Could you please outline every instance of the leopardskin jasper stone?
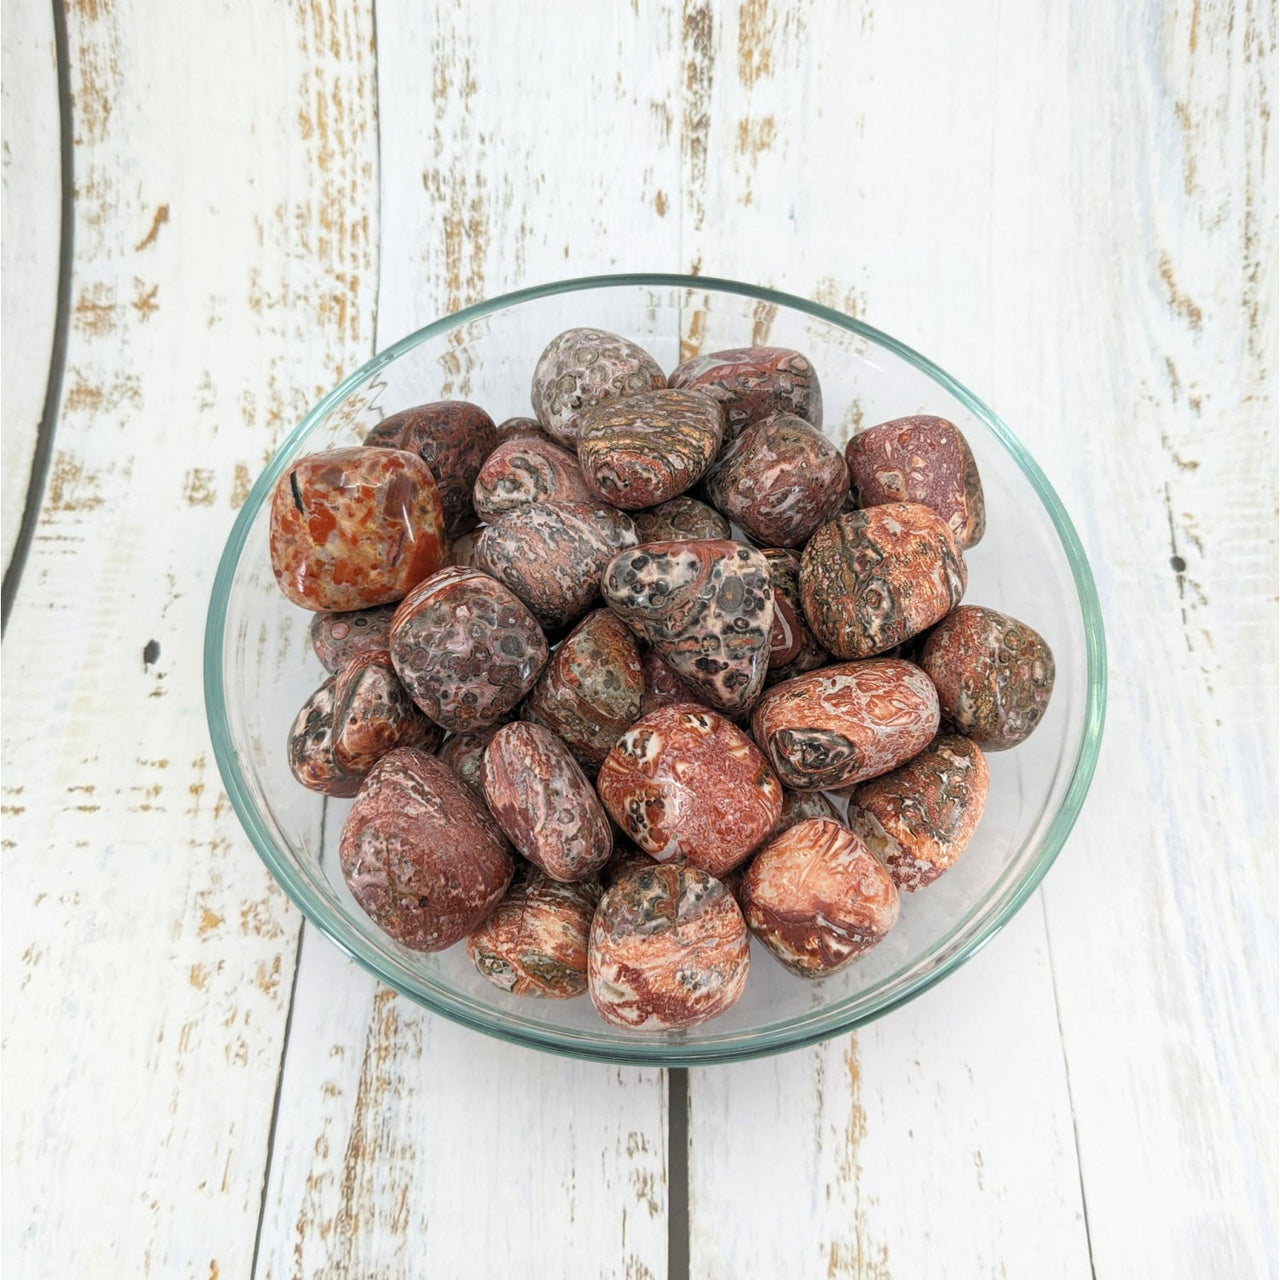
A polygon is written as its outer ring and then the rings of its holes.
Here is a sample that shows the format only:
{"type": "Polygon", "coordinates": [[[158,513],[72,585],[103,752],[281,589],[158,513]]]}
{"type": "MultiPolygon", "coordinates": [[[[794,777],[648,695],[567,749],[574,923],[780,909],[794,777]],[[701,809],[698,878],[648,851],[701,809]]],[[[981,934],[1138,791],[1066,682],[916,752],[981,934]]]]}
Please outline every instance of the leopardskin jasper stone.
{"type": "Polygon", "coordinates": [[[343,824],[338,859],[345,879],[358,905],[393,939],[414,950],[439,951],[455,944],[480,925],[505,894],[515,867],[511,849],[494,821],[449,767],[421,750],[405,747],[386,754],[368,775],[343,824]]]}
{"type": "Polygon", "coordinates": [[[817,372],[806,357],[794,350],[768,347],[752,347],[724,351],[695,357],[677,367],[667,380],[671,388],[698,390],[718,400],[725,409],[727,438],[736,437],[747,426],[776,412],[795,414],[820,429],[822,425],[822,396],[817,372]]]}
{"type": "Polygon", "coordinates": [[[316,613],[312,620],[309,633],[313,649],[325,670],[334,675],[357,653],[387,648],[390,624],[396,608],[394,604],[342,613],[316,613]]]}
{"type": "Polygon", "coordinates": [[[496,442],[495,448],[510,440],[550,439],[536,418],[516,416],[505,420],[498,425],[495,432],[496,442]]]}
{"type": "Polygon", "coordinates": [[[961,601],[967,580],[964,558],[949,527],[933,510],[918,504],[892,503],[850,513],[825,524],[813,535],[802,554],[800,576],[801,599],[805,616],[817,640],[839,659],[867,658],[891,648],[935,623],[961,601]]]}
{"type": "Polygon", "coordinates": [[[606,1022],[626,1029],[675,1030],[698,1025],[727,1011],[743,993],[749,968],[749,940],[741,911],[719,880],[693,866],[664,865],[638,869],[621,876],[604,894],[593,920],[588,949],[588,992],[597,1011],[606,1022]]]}
{"type": "Polygon", "coordinates": [[[774,595],[774,614],[770,637],[770,648],[765,686],[771,685],[826,665],[831,657],[814,637],[805,618],[800,598],[799,578],[800,558],[797,552],[784,548],[764,548],[761,553],[769,563],[774,595]]]}
{"type": "Polygon", "coordinates": [[[574,328],[557,335],[545,348],[536,365],[532,379],[531,402],[538,421],[554,440],[571,448],[577,445],[582,420],[591,410],[608,401],[665,387],[666,378],[657,362],[638,345],[619,335],[593,328],[574,328]]]}
{"type": "Polygon", "coordinates": [[[768,560],[757,550],[732,541],[710,540],[647,543],[613,557],[601,578],[602,595],[609,606],[683,679],[695,687],[704,700],[724,712],[737,713],[749,708],[760,694],[767,669],[773,614],[773,596],[768,560]]]}
{"type": "Polygon", "coordinates": [[[615,400],[598,408],[583,420],[577,448],[579,463],[590,487],[599,498],[620,508],[632,510],[655,506],[681,494],[701,478],[716,456],[724,435],[724,414],[716,401],[699,393],[665,389],[615,400]]]}
{"type": "Polygon", "coordinates": [[[788,970],[802,977],[819,978],[835,973],[869,951],[886,936],[899,917],[900,901],[892,878],[854,831],[835,821],[818,818],[800,822],[769,842],[746,869],[740,888],[740,901],[749,928],[788,970]]]}
{"type": "Polygon", "coordinates": [[[980,746],[957,734],[942,734],[921,754],[899,768],[855,789],[848,812],[849,823],[888,870],[899,890],[911,892],[929,885],[952,866],[970,842],[985,807],[990,775],[980,746]]]}
{"type": "Polygon", "coordinates": [[[577,621],[599,598],[601,572],[617,553],[636,544],[635,526],[627,515],[601,502],[537,502],[518,507],[488,526],[476,545],[475,564],[503,583],[522,600],[545,628],[558,628],[577,621]]]}
{"type": "Polygon", "coordinates": [[[640,717],[644,690],[644,676],[637,644],[629,629],[608,609],[598,609],[587,615],[551,655],[547,666],[524,702],[523,717],[556,733],[588,774],[593,776],[620,735],[640,717]]]}
{"type": "Polygon", "coordinates": [[[812,818],[823,818],[835,821],[842,821],[836,808],[821,791],[796,791],[784,786],[781,811],[772,833],[774,837],[800,822],[812,818]]]}
{"type": "Polygon", "coordinates": [[[600,768],[596,788],[605,807],[627,836],[660,862],[680,857],[716,876],[723,874],[744,860],[775,827],[783,798],[779,782],[754,743],[727,719],[704,707],[684,704],[661,708],[642,718],[620,738],[600,768]]]}
{"type": "Polygon", "coordinates": [[[641,656],[641,663],[644,685],[639,716],[644,716],[660,707],[683,703],[705,704],[705,700],[700,691],[684,681],[651,649],[646,649],[641,656]]]}
{"type": "Polygon", "coordinates": [[[509,891],[483,924],[466,938],[466,950],[478,972],[497,987],[517,996],[564,999],[582,995],[587,989],[587,950],[592,919],[602,891],[599,882],[593,878],[572,884],[555,881],[531,866],[519,871],[509,891]]]}
{"type": "Polygon", "coordinates": [[[485,526],[471,530],[454,538],[449,544],[446,556],[446,565],[451,566],[473,567],[475,562],[475,550],[476,546],[485,526]]]}
{"type": "Polygon", "coordinates": [[[846,447],[845,455],[856,505],[862,509],[890,502],[920,503],[933,509],[949,525],[961,550],[967,550],[979,542],[985,530],[985,504],[980,477],[970,447],[956,425],[941,417],[922,415],[897,419],[874,426],[852,437],[846,447]]]}
{"type": "Polygon", "coordinates": [[[365,445],[388,447],[415,452],[429,466],[436,479],[444,515],[446,533],[452,537],[475,526],[478,521],[472,506],[472,489],[483,462],[496,444],[496,429],[490,416],[479,406],[463,401],[443,401],[418,406],[390,416],[374,427],[365,440],[365,445]]]}
{"type": "Polygon", "coordinates": [[[504,586],[476,568],[451,567],[434,575],[408,595],[397,610],[391,627],[390,648],[395,670],[419,707],[441,727],[459,733],[493,725],[521,701],[545,666],[548,654],[546,640],[531,612],[504,586]]]}
{"type": "Polygon", "coordinates": [[[752,716],[752,733],[784,786],[799,790],[831,790],[877,776],[898,766],[925,748],[937,732],[939,721],[938,694],[921,668],[894,658],[832,665],[777,685],[766,692],[752,716]]]}
{"type": "Polygon", "coordinates": [[[500,727],[485,752],[480,775],[488,809],[509,840],[522,855],[556,881],[577,881],[595,873],[606,863],[612,851],[612,836],[607,817],[590,783],[562,741],[547,728],[521,720],[500,727]]]}
{"type": "Polygon", "coordinates": [[[541,435],[535,439],[519,438],[500,444],[487,458],[476,479],[473,492],[473,505],[481,518],[491,521],[522,505],[542,501],[595,501],[595,496],[587,483],[575,454],[541,435]]]}
{"type": "Polygon", "coordinates": [[[436,752],[437,758],[451,767],[482,803],[484,799],[481,778],[481,769],[484,753],[491,739],[501,726],[496,724],[482,729],[466,732],[451,734],[436,752]]]}
{"type": "Polygon", "coordinates": [[[685,495],[679,495],[653,507],[636,511],[633,517],[640,542],[675,540],[731,539],[730,523],[711,506],[685,495]]]}
{"type": "Polygon", "coordinates": [[[920,662],[937,687],[944,719],[961,733],[980,744],[987,752],[1017,747],[1041,723],[1049,703],[1055,679],[1055,663],[1049,644],[1031,627],[1003,613],[981,606],[960,606],[943,619],[924,641],[920,662]]]}
{"type": "Polygon", "coordinates": [[[311,790],[338,797],[354,796],[364,778],[382,756],[396,747],[418,747],[431,752],[441,744],[442,732],[416,707],[396,675],[385,646],[358,652],[308,699],[295,719],[288,740],[288,760],[295,779],[311,790]]]}
{"type": "Polygon", "coordinates": [[[617,830],[614,830],[614,847],[612,855],[600,872],[600,882],[607,889],[630,870],[657,865],[654,859],[634,844],[617,830]]]}
{"type": "Polygon", "coordinates": [[[703,489],[708,501],[730,519],[737,522],[755,542],[774,547],[802,547],[816,530],[838,514],[848,491],[848,474],[840,449],[817,429],[793,414],[777,414],[749,426],[723,449],[703,479],[703,489]]]}
{"type": "Polygon", "coordinates": [[[413,453],[383,448],[347,448],[302,457],[281,476],[272,495],[269,536],[271,564],[279,587],[292,604],[314,611],[351,611],[398,601],[415,585],[439,569],[445,552],[443,518],[435,480],[428,466],[413,453]]]}

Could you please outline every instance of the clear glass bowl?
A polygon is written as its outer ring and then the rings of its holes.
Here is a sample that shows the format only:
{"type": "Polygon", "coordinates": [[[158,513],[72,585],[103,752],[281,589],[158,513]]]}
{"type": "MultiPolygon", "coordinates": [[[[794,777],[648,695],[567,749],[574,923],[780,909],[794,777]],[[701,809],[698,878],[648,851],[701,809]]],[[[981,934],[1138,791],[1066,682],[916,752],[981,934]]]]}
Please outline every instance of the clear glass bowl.
{"type": "Polygon", "coordinates": [[[918,995],[971,957],[1025,902],[1048,870],[1073,825],[1094,772],[1104,717],[1106,674],[1102,621],[1092,576],[1073,525],[1041,471],[1001,419],[929,360],[867,325],[804,300],[734,282],[670,275],[628,275],[574,280],[502,296],[431,324],[381,353],[327,394],[283,444],[255,485],[232,530],[214,584],[204,648],[206,703],[212,742],[225,787],[244,827],[274,877],[313,924],[381,981],[444,1016],[500,1038],[553,1052],[616,1062],[675,1065],[728,1061],[788,1050],[852,1029],[918,995]],[[349,801],[327,800],[298,786],[286,765],[285,740],[295,712],[324,676],[307,641],[310,616],[287,602],[276,587],[268,557],[269,494],[281,473],[301,454],[357,443],[382,416],[419,403],[450,398],[479,402],[496,420],[530,414],[529,387],[535,360],[552,335],[575,325],[601,327],[638,341],[668,370],[698,352],[763,344],[799,348],[821,375],[827,433],[840,444],[861,427],[906,414],[934,413],[956,421],[970,442],[984,482],[988,520],[985,538],[969,555],[968,602],[990,605],[1031,624],[1049,641],[1057,660],[1057,684],[1045,719],[1029,740],[1013,751],[990,754],[990,799],[974,840],[955,866],[926,891],[904,895],[900,921],[882,944],[847,970],[817,982],[791,976],[755,941],[747,990],[736,1006],[718,1020],[678,1033],[625,1033],[601,1022],[587,999],[544,1001],[511,997],[479,977],[460,944],[440,954],[419,954],[390,941],[356,906],[337,867],[337,841],[349,801]]]}

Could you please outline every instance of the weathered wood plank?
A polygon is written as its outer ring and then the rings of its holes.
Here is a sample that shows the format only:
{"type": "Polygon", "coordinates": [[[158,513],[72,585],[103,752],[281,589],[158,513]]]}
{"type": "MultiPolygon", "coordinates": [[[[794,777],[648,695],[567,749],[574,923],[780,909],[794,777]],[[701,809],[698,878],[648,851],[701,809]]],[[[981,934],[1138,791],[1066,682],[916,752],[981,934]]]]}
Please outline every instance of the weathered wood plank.
{"type": "Polygon", "coordinates": [[[22,359],[8,358],[0,385],[0,416],[4,424],[0,462],[0,572],[9,565],[18,537],[45,398],[55,328],[61,220],[60,125],[52,8],[48,6],[5,2],[3,16],[5,36],[0,54],[0,96],[3,100],[3,192],[5,233],[0,248],[4,281],[2,327],[4,339],[22,352],[22,359]]]}
{"type": "MultiPolygon", "coordinates": [[[[436,1018],[367,979],[307,930],[300,967],[258,1269],[261,1276],[410,1273],[415,1261],[433,1274],[590,1275],[665,1275],[667,1243],[666,1089],[662,1071],[613,1070],[511,1048],[436,1018]]],[[[455,4],[424,11],[390,3],[377,6],[377,48],[381,149],[381,239],[377,339],[380,347],[459,307],[525,284],[640,265],[674,266],[679,245],[675,200],[680,166],[668,110],[676,89],[675,30],[668,17],[578,2],[552,8],[455,4]]]]}
{"type": "MultiPolygon", "coordinates": [[[[4,767],[4,1268],[18,1274],[246,1275],[250,1268],[299,922],[244,838],[218,785],[205,728],[200,671],[203,625],[216,554],[253,474],[318,391],[372,350],[375,279],[370,219],[377,205],[371,10],[86,0],[68,8],[76,145],[76,254],[68,367],[48,492],[6,643],[4,767]]],[[[6,371],[24,347],[6,345],[6,371]]]]}

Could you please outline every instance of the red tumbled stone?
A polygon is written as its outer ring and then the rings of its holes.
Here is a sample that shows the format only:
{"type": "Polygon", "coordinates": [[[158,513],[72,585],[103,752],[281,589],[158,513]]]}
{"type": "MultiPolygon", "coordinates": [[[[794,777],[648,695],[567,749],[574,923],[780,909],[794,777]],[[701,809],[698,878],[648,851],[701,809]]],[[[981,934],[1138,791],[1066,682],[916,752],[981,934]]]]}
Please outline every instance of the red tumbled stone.
{"type": "Polygon", "coordinates": [[[559,881],[577,881],[595,873],[607,862],[613,847],[610,825],[593,788],[563,742],[547,728],[524,721],[507,724],[497,731],[485,752],[480,774],[486,802],[492,815],[519,852],[548,875],[559,881]]]}
{"type": "Polygon", "coordinates": [[[898,888],[910,892],[927,886],[950,868],[968,845],[985,808],[990,775],[980,747],[958,734],[943,734],[910,762],[855,789],[848,810],[849,824],[888,869],[898,888]]]}
{"type": "Polygon", "coordinates": [[[752,733],[784,785],[799,790],[831,790],[888,772],[924,749],[939,729],[939,699],[931,681],[920,668],[896,658],[832,665],[771,687],[761,700],[752,715],[752,733]]]}
{"type": "Polygon", "coordinates": [[[602,765],[595,785],[607,810],[628,837],[658,861],[682,858],[716,876],[741,863],[773,830],[782,807],[780,783],[753,742],[726,718],[704,707],[686,704],[661,708],[644,717],[621,737],[602,765]]]}
{"type": "Polygon", "coordinates": [[[801,557],[800,584],[803,611],[816,639],[834,655],[843,659],[867,658],[900,644],[941,619],[963,596],[967,579],[964,558],[950,529],[937,513],[919,504],[891,503],[843,515],[822,526],[811,538],[801,557]]]}
{"type": "Polygon", "coordinates": [[[464,401],[443,401],[421,405],[389,416],[371,430],[364,444],[407,450],[418,454],[430,468],[437,481],[447,533],[453,537],[478,523],[472,507],[472,490],[481,465],[496,443],[496,430],[490,415],[478,406],[464,401]]]}
{"type": "Polygon", "coordinates": [[[525,603],[543,627],[558,628],[573,623],[599,599],[601,572],[618,552],[636,544],[635,526],[627,515],[601,502],[547,502],[527,503],[508,512],[486,528],[476,546],[475,565],[503,583],[525,603]]]}
{"type": "Polygon", "coordinates": [[[473,505],[481,518],[491,521],[522,505],[544,501],[593,501],[595,497],[581,470],[576,455],[539,433],[537,438],[518,437],[500,444],[486,459],[476,479],[473,491],[473,505]]]}
{"type": "Polygon", "coordinates": [[[525,701],[523,717],[557,733],[584,769],[594,774],[620,735],[640,717],[644,690],[644,676],[636,641],[626,626],[608,609],[599,609],[587,615],[551,656],[549,662],[525,701]]]}
{"type": "Polygon", "coordinates": [[[886,936],[899,917],[900,902],[893,880],[856,833],[837,821],[818,818],[802,821],[769,842],[752,861],[743,875],[739,896],[748,926],[788,970],[802,977],[819,978],[832,974],[866,953],[886,936]]]}
{"type": "Polygon", "coordinates": [[[767,670],[773,614],[773,594],[768,563],[758,550],[736,542],[715,540],[645,543],[615,556],[605,568],[600,587],[605,601],[684,680],[696,687],[702,699],[733,715],[750,707],[759,695],[767,670]]]}
{"type": "Polygon", "coordinates": [[[359,652],[387,648],[390,625],[396,606],[392,604],[367,609],[340,613],[316,613],[310,625],[310,637],[314,652],[326,670],[334,674],[359,652]]]}
{"type": "Polygon", "coordinates": [[[700,1024],[725,1012],[742,995],[749,967],[749,941],[742,913],[722,883],[697,867],[666,865],[635,869],[621,876],[604,895],[593,920],[588,951],[588,990],[595,1008],[607,1023],[630,1029],[674,1030],[700,1024]]]}
{"type": "Polygon", "coordinates": [[[924,641],[920,661],[938,689],[944,720],[988,751],[1010,749],[1025,740],[1042,721],[1052,693],[1055,676],[1055,662],[1048,643],[1034,629],[1001,612],[981,606],[960,606],[947,615],[924,641]]]}
{"type": "Polygon", "coordinates": [[[548,653],[545,637],[531,613],[511,591],[478,569],[452,567],[435,574],[406,597],[394,615],[389,646],[396,670],[414,700],[433,721],[454,733],[491,726],[515,707],[532,686],[545,665],[548,653]]]}
{"type": "Polygon", "coordinates": [[[505,894],[515,866],[509,846],[495,822],[451,769],[423,751],[407,747],[390,752],[372,769],[346,817],[339,846],[339,860],[345,880],[360,907],[396,941],[416,950],[440,951],[454,944],[480,925],[505,894]]]}
{"type": "Polygon", "coordinates": [[[627,510],[652,507],[683,493],[703,475],[717,454],[724,436],[723,412],[716,400],[696,392],[662,389],[613,401],[595,410],[582,421],[577,448],[579,463],[590,487],[600,499],[627,510]]]}
{"type": "Polygon", "coordinates": [[[697,390],[718,400],[725,408],[728,437],[736,436],[749,425],[779,411],[794,414],[818,428],[822,426],[822,396],[817,373],[808,359],[799,352],[785,348],[749,347],[696,356],[677,367],[668,378],[669,387],[697,390]]]}
{"type": "Polygon", "coordinates": [[[440,745],[442,731],[421,713],[399,681],[384,643],[382,648],[359,651],[311,696],[296,717],[288,739],[288,760],[294,776],[305,787],[331,796],[348,797],[355,795],[362,781],[380,758],[396,747],[418,747],[430,752],[440,745]]]}
{"type": "Polygon", "coordinates": [[[351,611],[397,601],[442,564],[445,548],[442,513],[435,480],[428,466],[413,453],[385,448],[349,448],[299,458],[279,480],[272,495],[269,540],[272,567],[281,590],[292,603],[314,611],[351,611]]]}
{"type": "Polygon", "coordinates": [[[591,879],[571,884],[558,882],[531,867],[519,872],[511,888],[486,921],[466,938],[466,949],[478,972],[496,986],[517,996],[564,999],[582,995],[587,989],[587,950],[593,915],[602,892],[598,881],[591,879]]]}
{"type": "Polygon", "coordinates": [[[637,344],[618,335],[594,328],[576,328],[564,331],[552,339],[539,358],[532,379],[531,402],[539,422],[551,437],[570,448],[576,446],[582,420],[592,409],[608,401],[665,386],[666,378],[657,362],[637,344]]]}
{"type": "Polygon", "coordinates": [[[769,563],[774,597],[774,614],[770,637],[770,648],[765,685],[771,685],[826,665],[830,660],[830,655],[817,641],[808,625],[801,604],[799,582],[800,557],[797,552],[783,548],[764,548],[761,553],[769,563]]]}
{"type": "Polygon", "coordinates": [[[839,448],[811,425],[793,414],[776,414],[748,427],[723,449],[704,478],[703,490],[709,502],[744,529],[756,542],[773,547],[801,547],[819,527],[837,515],[848,491],[848,474],[839,448]]]}
{"type": "Polygon", "coordinates": [[[891,502],[919,503],[933,509],[950,527],[959,547],[965,551],[979,542],[985,530],[985,505],[980,477],[969,445],[954,423],[939,417],[922,415],[897,419],[874,426],[850,438],[845,453],[855,505],[864,508],[891,502]]]}

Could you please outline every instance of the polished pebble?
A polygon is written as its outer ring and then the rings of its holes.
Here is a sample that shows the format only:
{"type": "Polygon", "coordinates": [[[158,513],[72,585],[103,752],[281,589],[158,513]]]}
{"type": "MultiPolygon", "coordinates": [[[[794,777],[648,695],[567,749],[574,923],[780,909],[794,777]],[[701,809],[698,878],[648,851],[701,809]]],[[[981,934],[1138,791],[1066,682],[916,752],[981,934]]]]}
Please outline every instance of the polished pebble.
{"type": "Polygon", "coordinates": [[[657,362],[637,344],[616,334],[594,328],[574,328],[560,333],[546,346],[535,367],[531,389],[531,402],[538,421],[552,438],[568,447],[576,447],[582,420],[591,410],[608,401],[666,386],[666,378],[657,362]]]}
{"type": "Polygon", "coordinates": [[[287,751],[291,770],[299,783],[312,790],[336,797],[353,797],[370,770],[385,754],[398,747],[416,747],[433,752],[440,744],[443,732],[418,709],[396,675],[386,646],[358,651],[308,699],[296,717],[289,735],[287,751]]]}
{"type": "Polygon", "coordinates": [[[473,527],[478,521],[472,506],[472,490],[483,461],[497,443],[496,429],[490,415],[478,406],[464,401],[443,401],[421,405],[389,416],[371,430],[364,444],[407,450],[418,454],[430,468],[437,481],[447,535],[454,536],[473,527]]]}
{"type": "Polygon", "coordinates": [[[532,867],[520,870],[507,893],[485,922],[466,937],[466,951],[479,973],[497,987],[516,996],[566,1000],[583,994],[587,988],[587,952],[592,921],[602,890],[594,878],[571,884],[558,882],[532,867]]]}
{"type": "Polygon", "coordinates": [[[531,612],[507,588],[480,570],[453,566],[438,573],[415,589],[398,607],[391,629],[390,648],[397,673],[415,701],[434,722],[455,733],[493,725],[516,706],[532,686],[548,660],[547,642],[531,612]]]}
{"type": "Polygon", "coordinates": [[[782,787],[755,744],[739,728],[709,709],[686,704],[660,708],[641,719],[619,739],[599,770],[596,787],[606,809],[628,838],[660,862],[680,858],[717,876],[740,864],[773,830],[781,810],[782,787]]]}
{"type": "Polygon", "coordinates": [[[508,441],[519,439],[550,439],[536,418],[516,416],[506,419],[497,426],[495,433],[495,448],[508,441]]]}
{"type": "Polygon", "coordinates": [[[985,807],[990,775],[980,746],[957,734],[941,734],[928,748],[903,766],[856,788],[850,801],[847,821],[886,867],[898,888],[911,893],[932,883],[954,864],[971,840],[985,807]]]}
{"type": "Polygon", "coordinates": [[[791,348],[751,347],[723,351],[695,357],[675,368],[667,382],[673,388],[697,390],[718,400],[725,408],[727,437],[734,437],[750,424],[779,411],[794,414],[821,429],[823,418],[822,394],[817,373],[808,358],[791,348]]]}
{"type": "Polygon", "coordinates": [[[435,480],[428,466],[414,453],[382,448],[347,448],[301,457],[280,477],[272,496],[269,533],[270,557],[276,580],[285,596],[295,605],[314,611],[351,611],[398,601],[414,586],[440,568],[445,552],[443,517],[435,480]]]}
{"type": "Polygon", "coordinates": [[[706,700],[700,691],[686,682],[651,649],[646,649],[641,656],[641,664],[644,686],[639,715],[643,716],[663,706],[687,703],[706,705],[706,700]]]}
{"type": "Polygon", "coordinates": [[[967,581],[965,561],[949,527],[934,511],[918,504],[890,503],[843,515],[819,528],[801,555],[800,585],[803,610],[816,639],[836,657],[845,659],[866,658],[885,651],[930,627],[961,601],[967,581]]]}
{"type": "Polygon", "coordinates": [[[822,818],[834,821],[843,821],[836,808],[823,792],[817,791],[797,791],[784,786],[781,811],[772,833],[773,837],[802,821],[813,818],[822,818]]]}
{"type": "Polygon", "coordinates": [[[595,501],[595,496],[583,474],[575,454],[540,434],[537,438],[516,438],[499,445],[486,459],[476,479],[473,491],[473,504],[481,519],[491,521],[522,505],[542,501],[595,501]]]}
{"type": "Polygon", "coordinates": [[[770,648],[765,686],[771,685],[826,665],[831,661],[831,656],[817,641],[808,625],[801,603],[799,580],[800,558],[797,552],[784,548],[763,548],[761,553],[769,563],[774,597],[774,613],[770,636],[770,648]]]}
{"type": "Polygon", "coordinates": [[[547,666],[525,700],[522,715],[558,734],[583,769],[593,776],[621,734],[640,718],[645,685],[644,674],[636,640],[628,628],[607,608],[590,612],[550,656],[547,666]]]}
{"type": "Polygon", "coordinates": [[[845,453],[855,505],[862,508],[893,502],[919,503],[931,508],[949,525],[961,551],[978,544],[985,530],[985,505],[982,485],[972,451],[960,430],[950,421],[935,416],[920,415],[891,420],[863,431],[849,439],[845,453]]]}
{"type": "Polygon", "coordinates": [[[635,526],[627,515],[601,502],[535,502],[513,509],[488,526],[476,545],[475,564],[514,591],[544,627],[557,628],[574,623],[599,599],[601,572],[617,553],[636,544],[635,526]]]}
{"type": "Polygon", "coordinates": [[[900,902],[893,880],[857,834],[839,822],[818,818],[802,821],[771,840],[745,870],[739,892],[742,910],[750,929],[788,970],[802,977],[820,978],[836,972],[873,949],[888,933],[899,918],[900,902]]]}
{"type": "Polygon", "coordinates": [[[926,747],[939,727],[939,702],[933,684],[920,668],[899,659],[880,659],[829,666],[771,687],[752,714],[752,734],[784,786],[800,790],[832,790],[874,777],[898,766],[926,747]]]}
{"type": "Polygon", "coordinates": [[[597,795],[563,742],[551,731],[539,725],[522,721],[503,725],[488,744],[481,767],[481,779],[487,807],[509,840],[524,857],[557,881],[577,881],[595,873],[608,861],[612,848],[611,828],[597,795]]]}
{"type": "Polygon", "coordinates": [[[593,919],[588,952],[588,991],[598,1013],[607,1023],[628,1029],[675,1030],[701,1024],[727,1011],[743,993],[749,968],[749,940],[741,912],[721,883],[696,867],[667,865],[635,869],[623,875],[606,891],[593,919]]]}
{"type": "Polygon", "coordinates": [[[773,547],[802,547],[814,532],[839,513],[849,489],[848,473],[840,449],[813,426],[795,415],[779,413],[749,426],[723,449],[702,481],[706,499],[732,521],[736,521],[756,543],[773,547]]]}
{"type": "Polygon", "coordinates": [[[705,503],[684,495],[679,495],[653,507],[636,511],[633,516],[640,542],[675,540],[731,539],[730,524],[721,513],[705,503]]]}
{"type": "Polygon", "coordinates": [[[724,415],[717,401],[700,393],[665,389],[611,401],[592,411],[582,422],[577,448],[579,463],[589,486],[600,499],[627,510],[652,507],[680,495],[702,477],[719,450],[724,434],[724,415]]]}
{"type": "Polygon", "coordinates": [[[980,606],[960,606],[945,617],[925,638],[920,662],[937,687],[945,721],[989,751],[1007,750],[1021,743],[1040,725],[1047,710],[1055,681],[1055,663],[1049,644],[1032,627],[998,611],[980,606]]]}
{"type": "Polygon", "coordinates": [[[606,567],[600,584],[605,602],[684,680],[696,688],[702,698],[720,710],[736,714],[750,707],[759,695],[767,672],[773,616],[773,595],[768,562],[758,550],[733,541],[703,540],[643,544],[616,556],[606,567]]]}
{"type": "Polygon", "coordinates": [[[395,605],[391,604],[367,609],[340,613],[325,612],[315,614],[311,621],[309,634],[313,649],[325,670],[335,674],[357,653],[386,648],[395,605]]]}
{"type": "Polygon", "coordinates": [[[484,753],[490,741],[502,725],[494,724],[481,729],[450,734],[436,752],[437,758],[452,768],[483,803],[483,788],[481,780],[481,770],[484,753]]]}
{"type": "Polygon", "coordinates": [[[515,866],[510,847],[494,821],[452,770],[432,756],[414,748],[401,748],[384,756],[366,778],[344,822],[339,847],[340,869],[357,904],[394,940],[414,950],[438,952],[461,940],[483,922],[505,894],[515,866]]]}

